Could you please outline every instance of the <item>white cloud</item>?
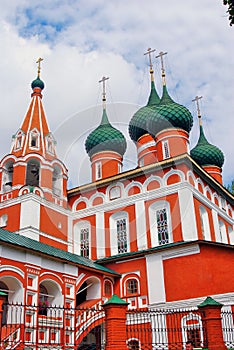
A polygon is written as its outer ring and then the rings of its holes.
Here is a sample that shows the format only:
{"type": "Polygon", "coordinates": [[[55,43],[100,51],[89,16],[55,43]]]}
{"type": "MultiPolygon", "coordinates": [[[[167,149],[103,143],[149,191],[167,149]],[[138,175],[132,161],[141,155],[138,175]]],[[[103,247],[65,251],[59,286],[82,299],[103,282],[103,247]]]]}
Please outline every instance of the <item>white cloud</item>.
{"type": "MultiPolygon", "coordinates": [[[[197,94],[205,96],[201,106],[207,138],[222,149],[226,156],[226,160],[223,171],[225,184],[233,178],[233,170],[232,165],[233,151],[230,146],[233,132],[232,114],[233,110],[234,64],[232,58],[233,34],[225,14],[226,8],[220,0],[215,1],[179,0],[175,2],[154,0],[111,1],[36,1],[22,0],[18,2],[2,0],[0,6],[0,20],[1,24],[0,41],[1,54],[0,61],[0,91],[2,99],[1,108],[2,119],[1,130],[1,157],[9,151],[11,135],[17,130],[29,104],[31,91],[30,83],[36,76],[36,60],[39,56],[45,58],[42,67],[42,78],[46,84],[43,101],[51,129],[56,131],[57,140],[61,150],[71,141],[70,134],[74,132],[66,128],[73,119],[77,135],[75,139],[81,139],[85,129],[95,127],[101,118],[99,112],[92,108],[87,120],[82,120],[82,129],[79,125],[80,112],[100,103],[101,91],[97,82],[104,75],[111,76],[108,85],[108,101],[112,103],[119,102],[129,103],[134,105],[143,104],[147,101],[149,82],[147,61],[143,54],[148,46],[156,47],[157,52],[163,50],[168,52],[165,62],[167,74],[168,89],[174,99],[180,103],[185,104],[193,112],[196,118],[195,108],[191,101],[197,94]],[[62,125],[65,131],[60,133],[62,125]]],[[[127,133],[127,125],[131,117],[113,112],[113,115],[109,115],[111,122],[117,122],[127,133]]],[[[158,89],[161,93],[161,83],[159,62],[155,62],[155,74],[158,89]]],[[[198,136],[198,128],[196,120],[191,135],[191,145],[194,146],[198,136]]],[[[77,151],[74,145],[69,150],[69,163],[75,164],[77,151]]],[[[135,146],[130,140],[128,158],[133,154],[135,146]]],[[[75,178],[77,174],[72,177],[73,185],[79,185],[75,178]]],[[[79,151],[85,158],[86,154],[84,147],[79,151]]],[[[89,170],[89,163],[86,159],[85,167],[89,170]]]]}

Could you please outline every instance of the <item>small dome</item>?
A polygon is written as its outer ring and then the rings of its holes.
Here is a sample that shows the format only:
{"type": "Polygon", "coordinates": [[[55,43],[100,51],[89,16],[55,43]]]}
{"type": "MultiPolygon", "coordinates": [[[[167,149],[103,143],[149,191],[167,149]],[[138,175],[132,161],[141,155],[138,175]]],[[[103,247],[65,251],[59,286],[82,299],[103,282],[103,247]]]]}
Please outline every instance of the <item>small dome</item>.
{"type": "Polygon", "coordinates": [[[39,77],[38,75],[37,79],[34,80],[31,84],[32,89],[37,88],[37,87],[41,89],[42,91],[44,88],[44,83],[39,77]]]}
{"type": "Polygon", "coordinates": [[[191,130],[193,123],[193,118],[190,112],[186,107],[175,102],[172,99],[169,95],[166,87],[164,84],[163,89],[163,94],[159,105],[156,109],[156,113],[153,114],[149,120],[148,125],[148,129],[150,134],[154,136],[163,129],[167,129],[172,127],[176,128],[180,128],[188,132],[191,130]]]}
{"type": "Polygon", "coordinates": [[[124,135],[110,124],[105,110],[104,108],[103,112],[101,124],[88,136],[86,140],[85,145],[86,150],[90,157],[96,153],[103,151],[114,151],[118,153],[122,156],[125,153],[127,145],[124,135]]]}
{"type": "Polygon", "coordinates": [[[222,151],[217,147],[209,143],[206,138],[204,134],[204,132],[202,127],[200,124],[200,136],[197,145],[191,150],[190,154],[193,159],[201,166],[210,165],[214,165],[220,167],[218,168],[222,168],[224,161],[224,156],[222,151]]]}
{"type": "Polygon", "coordinates": [[[146,134],[148,134],[148,120],[153,113],[154,115],[156,106],[160,103],[160,99],[156,91],[154,81],[152,81],[151,84],[151,90],[147,105],[146,106],[139,109],[133,116],[130,121],[129,126],[129,134],[132,140],[135,142],[142,136],[146,134]]]}

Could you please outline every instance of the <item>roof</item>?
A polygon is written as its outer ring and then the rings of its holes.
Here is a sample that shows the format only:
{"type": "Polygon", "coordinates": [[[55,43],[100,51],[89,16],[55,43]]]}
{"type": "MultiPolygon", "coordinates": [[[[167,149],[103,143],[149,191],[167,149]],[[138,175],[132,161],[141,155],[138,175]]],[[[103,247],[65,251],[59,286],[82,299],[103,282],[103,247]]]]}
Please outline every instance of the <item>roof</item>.
{"type": "Polygon", "coordinates": [[[89,259],[83,257],[46,244],[37,241],[32,239],[0,228],[0,243],[4,243],[12,246],[17,249],[17,247],[24,249],[27,249],[34,253],[47,256],[58,260],[62,260],[72,264],[79,265],[85,268],[95,270],[99,272],[105,273],[113,275],[120,276],[119,274],[112,270],[102,266],[95,262],[89,259]]]}
{"type": "Polygon", "coordinates": [[[138,258],[143,257],[147,255],[163,251],[170,250],[171,248],[175,248],[183,246],[193,245],[196,244],[212,246],[224,248],[227,248],[234,249],[234,246],[229,244],[213,242],[200,240],[195,240],[193,241],[189,241],[185,242],[183,241],[172,243],[162,245],[154,247],[139,251],[124,253],[119,254],[112,256],[96,260],[96,262],[100,263],[101,264],[110,263],[116,261],[125,260],[133,258],[138,258]]]}

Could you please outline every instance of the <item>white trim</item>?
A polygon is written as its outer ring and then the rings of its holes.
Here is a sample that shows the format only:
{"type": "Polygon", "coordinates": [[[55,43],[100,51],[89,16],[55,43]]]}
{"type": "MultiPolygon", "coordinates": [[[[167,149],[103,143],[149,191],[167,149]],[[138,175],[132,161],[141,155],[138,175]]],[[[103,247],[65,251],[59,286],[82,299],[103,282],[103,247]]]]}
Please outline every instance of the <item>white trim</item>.
{"type": "Polygon", "coordinates": [[[178,195],[180,214],[180,219],[182,230],[182,234],[184,241],[192,240],[196,240],[197,238],[197,228],[195,210],[193,196],[193,192],[192,194],[191,188],[186,187],[178,190],[178,195]]]}
{"type": "Polygon", "coordinates": [[[137,149],[137,155],[139,155],[139,153],[140,153],[144,150],[150,147],[152,147],[156,146],[156,142],[153,140],[151,141],[149,141],[149,142],[142,145],[137,149]]]}
{"type": "Polygon", "coordinates": [[[173,242],[172,231],[171,218],[171,214],[170,203],[164,200],[159,200],[161,201],[156,201],[149,206],[149,218],[151,242],[152,247],[155,247],[160,245],[158,239],[157,211],[160,210],[165,209],[166,211],[167,222],[168,238],[169,243],[173,242]]]}
{"type": "Polygon", "coordinates": [[[117,231],[117,221],[123,219],[127,220],[126,221],[126,226],[127,246],[127,252],[131,251],[130,250],[130,243],[129,224],[129,216],[127,212],[123,211],[119,211],[111,215],[109,219],[109,223],[110,231],[109,229],[110,235],[110,243],[111,255],[122,254],[118,252],[118,248],[117,231]]]}

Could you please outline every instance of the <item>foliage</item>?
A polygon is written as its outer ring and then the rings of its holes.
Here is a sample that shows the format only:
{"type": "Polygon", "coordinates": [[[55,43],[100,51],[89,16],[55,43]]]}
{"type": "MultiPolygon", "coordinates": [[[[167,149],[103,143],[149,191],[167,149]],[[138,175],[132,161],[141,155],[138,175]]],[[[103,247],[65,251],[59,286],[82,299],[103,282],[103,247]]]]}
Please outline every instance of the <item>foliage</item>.
{"type": "Polygon", "coordinates": [[[228,8],[227,12],[229,15],[230,26],[232,26],[234,23],[234,0],[223,0],[223,4],[228,6],[228,8]]]}
{"type": "Polygon", "coordinates": [[[234,180],[232,180],[232,182],[226,186],[227,190],[234,195],[234,180]]]}

